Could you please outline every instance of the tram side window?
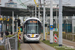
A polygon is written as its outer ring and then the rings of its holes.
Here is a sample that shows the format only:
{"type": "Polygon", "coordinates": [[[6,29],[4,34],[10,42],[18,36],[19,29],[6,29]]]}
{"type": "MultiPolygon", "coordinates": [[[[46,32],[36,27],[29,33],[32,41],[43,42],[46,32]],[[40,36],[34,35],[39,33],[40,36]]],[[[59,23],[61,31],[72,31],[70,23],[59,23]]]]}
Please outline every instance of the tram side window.
{"type": "Polygon", "coordinates": [[[39,27],[40,32],[39,30],[40,34],[41,32],[41,25],[39,25],[40,29],[39,27]]]}
{"type": "Polygon", "coordinates": [[[41,23],[39,23],[39,31],[40,29],[39,33],[41,34],[42,32],[41,33],[42,29],[41,23]]]}

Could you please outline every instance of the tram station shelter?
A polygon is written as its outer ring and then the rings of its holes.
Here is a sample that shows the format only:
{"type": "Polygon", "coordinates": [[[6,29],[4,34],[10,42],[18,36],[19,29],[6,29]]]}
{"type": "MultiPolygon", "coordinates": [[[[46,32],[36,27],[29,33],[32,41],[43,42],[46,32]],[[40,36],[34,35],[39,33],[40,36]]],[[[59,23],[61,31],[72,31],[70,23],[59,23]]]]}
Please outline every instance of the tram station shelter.
{"type": "MultiPolygon", "coordinates": [[[[35,16],[35,6],[28,6],[27,9],[23,9],[23,8],[9,8],[9,7],[0,7],[0,14],[1,14],[2,18],[6,18],[6,20],[3,20],[1,21],[2,22],[2,27],[3,29],[2,30],[3,32],[7,30],[9,31],[12,31],[13,32],[13,31],[17,31],[18,30],[18,24],[17,24],[18,21],[15,20],[13,21],[13,19],[12,18],[15,18],[18,19],[19,16],[21,16],[21,17],[26,17],[26,16],[29,16],[32,17],[32,15],[35,16]],[[9,21],[7,21],[7,19],[9,18],[9,21]],[[32,10],[33,10],[33,14],[32,14],[32,10]],[[2,21],[3,21],[3,22],[2,21]]],[[[71,6],[63,6],[63,12],[62,13],[63,13],[63,16],[72,16],[75,15],[75,7],[71,7],[71,6]]],[[[53,16],[56,16],[56,12],[57,12],[57,17],[59,12],[59,8],[53,8],[53,16]],[[58,9],[56,10],[56,9],[58,9]]],[[[50,16],[50,8],[46,8],[46,14],[47,14],[47,16],[50,16]]],[[[41,7],[40,9],[42,10],[40,12],[41,13],[41,17],[43,17],[43,8],[41,7]]],[[[71,28],[72,29],[72,22],[71,22],[70,29],[71,31],[70,32],[72,32],[71,28]]],[[[38,15],[38,8],[37,8],[37,15],[38,15]]],[[[67,26],[64,26],[64,27],[67,27],[67,26]]],[[[63,25],[64,25],[64,24],[63,25]]]]}

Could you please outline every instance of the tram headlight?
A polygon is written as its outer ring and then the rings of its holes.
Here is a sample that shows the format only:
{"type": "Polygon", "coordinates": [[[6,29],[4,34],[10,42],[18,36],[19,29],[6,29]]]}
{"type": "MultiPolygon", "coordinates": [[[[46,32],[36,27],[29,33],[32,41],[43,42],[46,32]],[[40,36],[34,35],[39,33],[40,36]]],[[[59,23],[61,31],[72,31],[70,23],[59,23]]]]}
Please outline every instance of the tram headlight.
{"type": "Polygon", "coordinates": [[[39,35],[36,35],[37,38],[39,35]]]}
{"type": "Polygon", "coordinates": [[[30,37],[30,35],[27,35],[27,37],[30,37]]]}

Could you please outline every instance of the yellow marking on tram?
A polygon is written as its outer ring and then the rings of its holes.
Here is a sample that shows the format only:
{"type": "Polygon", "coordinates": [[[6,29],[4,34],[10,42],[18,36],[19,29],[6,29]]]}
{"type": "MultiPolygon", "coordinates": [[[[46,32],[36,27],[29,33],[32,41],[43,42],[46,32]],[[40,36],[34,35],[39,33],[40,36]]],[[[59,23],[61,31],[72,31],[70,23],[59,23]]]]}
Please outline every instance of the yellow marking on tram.
{"type": "Polygon", "coordinates": [[[34,34],[32,34],[32,37],[34,37],[34,34]]]}

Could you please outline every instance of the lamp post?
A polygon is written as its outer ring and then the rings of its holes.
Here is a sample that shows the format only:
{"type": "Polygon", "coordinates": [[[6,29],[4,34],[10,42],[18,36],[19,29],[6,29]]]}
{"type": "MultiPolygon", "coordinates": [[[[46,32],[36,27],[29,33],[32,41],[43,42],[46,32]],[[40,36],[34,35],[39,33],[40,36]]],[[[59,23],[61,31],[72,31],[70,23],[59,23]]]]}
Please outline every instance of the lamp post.
{"type": "Polygon", "coordinates": [[[43,0],[44,2],[43,13],[43,34],[44,32],[43,36],[43,40],[45,40],[45,0],[43,0]]]}
{"type": "Polygon", "coordinates": [[[58,11],[57,7],[58,9],[58,3],[56,6],[56,30],[57,28],[57,21],[58,11]]]}
{"type": "Polygon", "coordinates": [[[50,0],[50,44],[53,44],[53,0],[50,0]]]}
{"type": "Polygon", "coordinates": [[[67,29],[67,33],[68,31],[68,17],[66,17],[67,29]]]}
{"type": "Polygon", "coordinates": [[[40,0],[39,0],[39,4],[38,11],[38,17],[40,20],[40,0]]]}
{"type": "MultiPolygon", "coordinates": [[[[59,0],[59,46],[62,46],[62,0],[59,0]]],[[[66,4],[64,5],[68,5],[70,4],[66,4]]]]}
{"type": "MultiPolygon", "coordinates": [[[[1,7],[0,7],[0,17],[1,17],[1,7]]],[[[1,0],[0,0],[0,5],[1,5],[1,0]]],[[[2,25],[3,25],[3,22],[2,22],[2,25]]],[[[1,28],[0,29],[1,30],[1,28]]],[[[1,22],[1,21],[0,22],[1,22]]],[[[0,26],[1,27],[1,26],[0,26]]],[[[1,31],[0,32],[1,32],[1,31]]]]}
{"type": "Polygon", "coordinates": [[[62,0],[59,0],[59,46],[62,46],[62,0]]]}
{"type": "Polygon", "coordinates": [[[12,32],[14,35],[14,11],[12,11],[12,32]]]}
{"type": "MultiPolygon", "coordinates": [[[[1,6],[0,8],[0,18],[1,16],[1,6]]],[[[0,6],[1,4],[1,0],[0,1],[0,6]]],[[[1,21],[0,20],[0,22],[1,22],[1,21]]]]}
{"type": "Polygon", "coordinates": [[[35,18],[37,15],[36,14],[37,10],[36,9],[36,4],[35,7],[35,18]]]}

